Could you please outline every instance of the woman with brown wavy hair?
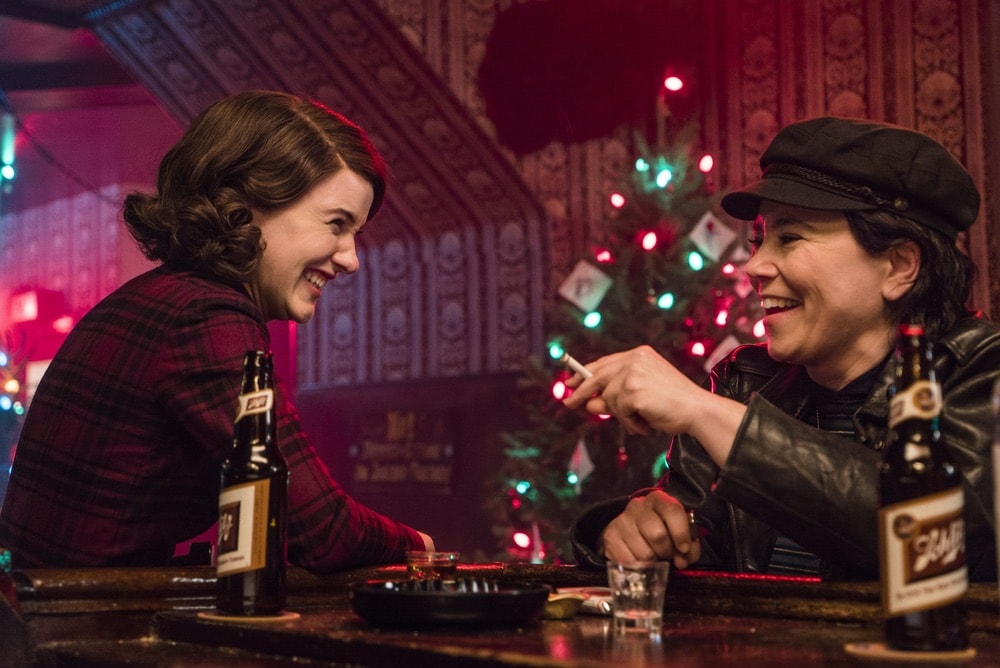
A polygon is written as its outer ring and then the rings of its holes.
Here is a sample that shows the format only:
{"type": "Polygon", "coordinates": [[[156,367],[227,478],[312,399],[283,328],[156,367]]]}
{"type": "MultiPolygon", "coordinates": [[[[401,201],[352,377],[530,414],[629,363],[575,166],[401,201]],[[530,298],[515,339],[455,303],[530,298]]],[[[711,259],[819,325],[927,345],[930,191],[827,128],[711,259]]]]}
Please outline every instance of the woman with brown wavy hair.
{"type": "MultiPolygon", "coordinates": [[[[355,238],[380,207],[385,191],[385,165],[363,130],[317,102],[284,93],[253,90],[223,99],[202,113],[160,163],[156,194],[131,194],[125,199],[124,217],[129,230],[147,257],[160,265],[118,288],[82,318],[53,359],[34,396],[23,427],[0,519],[0,544],[11,550],[17,567],[148,566],[168,564],[177,545],[208,531],[218,516],[219,467],[229,450],[245,352],[270,349],[268,320],[308,321],[328,282],[359,269],[355,238]]],[[[289,467],[288,554],[290,562],[317,572],[403,560],[405,550],[434,549],[431,537],[381,515],[351,499],[333,479],[304,434],[279,380],[276,384],[278,441],[289,467]]]]}

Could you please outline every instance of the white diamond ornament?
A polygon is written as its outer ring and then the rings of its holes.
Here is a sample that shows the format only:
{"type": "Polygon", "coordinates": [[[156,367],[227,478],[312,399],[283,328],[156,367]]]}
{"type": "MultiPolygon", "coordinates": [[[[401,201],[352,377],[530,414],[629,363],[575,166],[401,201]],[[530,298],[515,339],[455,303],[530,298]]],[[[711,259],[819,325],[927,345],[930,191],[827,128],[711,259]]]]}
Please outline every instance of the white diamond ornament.
{"type": "Polygon", "coordinates": [[[612,284],[612,279],[598,268],[586,260],[579,260],[569,275],[559,287],[559,294],[568,301],[572,303],[586,313],[589,313],[596,310],[612,284]]]}

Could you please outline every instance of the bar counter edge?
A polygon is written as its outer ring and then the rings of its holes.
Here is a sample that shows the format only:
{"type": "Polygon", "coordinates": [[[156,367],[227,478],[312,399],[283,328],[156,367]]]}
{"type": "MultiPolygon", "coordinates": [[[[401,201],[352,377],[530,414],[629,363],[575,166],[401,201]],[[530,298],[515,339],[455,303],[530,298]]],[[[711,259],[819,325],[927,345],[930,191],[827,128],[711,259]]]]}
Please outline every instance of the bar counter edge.
{"type": "MultiPolygon", "coordinates": [[[[31,656],[33,649],[44,644],[85,639],[96,641],[127,641],[150,637],[156,613],[210,610],[214,608],[215,574],[213,567],[165,568],[31,569],[12,571],[17,611],[0,601],[1,649],[8,657],[31,656]]],[[[668,584],[667,608],[676,612],[756,618],[798,619],[873,626],[881,622],[879,582],[824,582],[802,579],[674,570],[668,584]]],[[[318,609],[333,600],[345,600],[351,583],[406,578],[404,564],[360,568],[321,576],[292,566],[287,572],[289,609],[318,609]]],[[[459,576],[510,582],[542,582],[556,589],[606,586],[605,573],[575,566],[493,562],[459,566],[459,576]]],[[[1000,602],[996,583],[972,583],[965,598],[971,631],[1000,635],[1000,602]]]]}

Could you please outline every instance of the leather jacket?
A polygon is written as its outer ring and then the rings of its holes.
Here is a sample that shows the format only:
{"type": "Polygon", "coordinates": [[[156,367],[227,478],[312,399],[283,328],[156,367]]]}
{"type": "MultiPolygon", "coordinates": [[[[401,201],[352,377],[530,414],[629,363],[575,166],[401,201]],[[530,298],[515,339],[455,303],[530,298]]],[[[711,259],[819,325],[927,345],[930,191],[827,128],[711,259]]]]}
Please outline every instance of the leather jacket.
{"type": "MultiPolygon", "coordinates": [[[[696,567],[738,572],[766,572],[779,532],[822,558],[821,574],[827,578],[878,579],[877,511],[878,507],[878,468],[887,432],[888,390],[894,378],[894,363],[891,355],[853,419],[854,440],[810,426],[809,414],[817,409],[810,393],[811,383],[802,367],[773,361],[763,345],[742,346],[714,368],[707,383],[713,392],[745,403],[748,409],[735,438],[730,456],[720,470],[695,439],[683,434],[674,438],[668,455],[669,470],[657,485],[696,513],[702,539],[702,556],[696,567]]],[[[981,316],[965,318],[935,343],[935,372],[943,392],[944,403],[939,423],[943,441],[965,480],[966,558],[971,581],[996,580],[996,560],[991,447],[995,423],[990,404],[991,387],[1000,375],[1000,331],[981,316]]],[[[570,534],[575,556],[580,564],[601,567],[604,559],[596,553],[597,540],[606,525],[625,509],[629,496],[592,505],[574,524],[570,534]]]]}

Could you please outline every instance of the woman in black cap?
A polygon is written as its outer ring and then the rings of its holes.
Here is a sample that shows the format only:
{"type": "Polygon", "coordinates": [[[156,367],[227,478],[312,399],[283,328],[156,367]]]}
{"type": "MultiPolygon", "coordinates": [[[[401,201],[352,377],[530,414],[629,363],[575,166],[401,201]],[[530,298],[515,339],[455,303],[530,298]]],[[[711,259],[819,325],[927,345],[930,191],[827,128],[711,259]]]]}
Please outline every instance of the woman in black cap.
{"type": "Polygon", "coordinates": [[[878,578],[877,469],[886,435],[887,389],[893,378],[892,352],[899,323],[920,321],[936,344],[936,372],[945,394],[940,424],[944,442],[963,474],[966,491],[966,542],[970,580],[996,579],[991,454],[993,419],[989,405],[990,387],[1000,374],[1000,334],[992,323],[965,308],[974,267],[954,242],[976,219],[980,196],[970,176],[944,147],[922,134],[891,125],[827,117],[792,124],[779,132],[761,158],[762,180],[722,198],[723,208],[734,217],[754,221],[753,255],[745,267],[760,296],[768,342],[739,348],[713,369],[708,390],[695,384],[647,346],[607,356],[586,364],[593,377],[575,376],[568,384],[576,390],[564,404],[599,414],[613,413],[632,433],[656,429],[675,436],[669,452],[669,473],[657,487],[592,507],[574,525],[571,536],[580,563],[599,565],[603,559],[670,559],[681,569],[691,564],[740,572],[813,573],[829,577],[878,578]],[[697,513],[699,533],[691,536],[688,508],[697,513]]]}

